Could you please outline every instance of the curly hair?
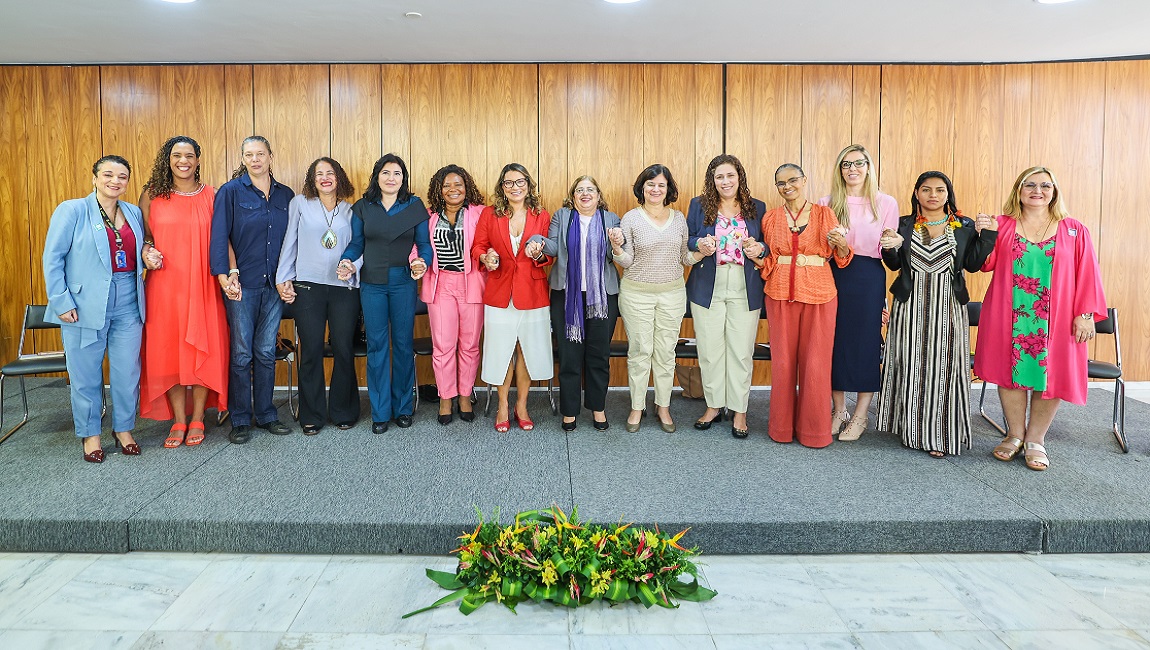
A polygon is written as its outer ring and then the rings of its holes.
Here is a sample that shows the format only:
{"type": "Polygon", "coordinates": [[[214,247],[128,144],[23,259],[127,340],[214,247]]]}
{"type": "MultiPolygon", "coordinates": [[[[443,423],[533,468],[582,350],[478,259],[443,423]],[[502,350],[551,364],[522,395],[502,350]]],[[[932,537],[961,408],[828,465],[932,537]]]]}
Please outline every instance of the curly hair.
{"type": "Polygon", "coordinates": [[[667,189],[666,194],[663,200],[663,206],[668,205],[678,200],[678,190],[677,185],[669,168],[662,164],[653,164],[644,169],[639,175],[633,185],[633,194],[641,206],[645,203],[644,190],[644,186],[646,182],[655,178],[662,174],[665,178],[667,183],[667,189]]]}
{"type": "Polygon", "coordinates": [[[740,207],[740,211],[744,219],[753,221],[757,216],[748,186],[745,169],[737,157],[727,154],[716,156],[709,164],[703,178],[703,189],[701,199],[701,205],[704,216],[704,225],[709,226],[715,223],[721,201],[714,178],[715,172],[720,165],[729,164],[735,168],[738,179],[738,186],[735,198],[740,207]]]}
{"type": "Polygon", "coordinates": [[[446,203],[442,195],[442,189],[447,176],[451,174],[459,175],[463,181],[465,190],[465,205],[485,205],[485,199],[473,178],[466,169],[458,165],[450,164],[441,168],[434,174],[429,183],[427,196],[428,206],[431,212],[442,214],[446,208],[446,203]]]}
{"type": "MultiPolygon", "coordinates": [[[[197,158],[201,156],[201,147],[195,140],[187,136],[179,135],[168,139],[160,148],[154,161],[150,177],[143,187],[150,198],[154,199],[158,197],[169,198],[174,186],[174,178],[171,167],[171,153],[175,145],[183,143],[191,145],[197,158]]],[[[197,161],[194,179],[198,184],[200,181],[200,167],[197,161]]]]}
{"type": "Polygon", "coordinates": [[[542,209],[540,199],[537,189],[537,185],[530,175],[527,169],[521,163],[509,163],[503,167],[495,186],[493,203],[494,211],[497,216],[510,216],[511,208],[504,192],[502,184],[505,177],[508,173],[513,171],[521,173],[527,181],[527,190],[525,200],[525,204],[529,212],[538,212],[542,209]]]}
{"type": "Polygon", "coordinates": [[[306,172],[302,190],[302,194],[309,199],[318,198],[315,177],[318,164],[322,162],[328,163],[334,171],[337,183],[336,201],[349,198],[354,195],[355,190],[345,171],[337,160],[324,156],[313,161],[306,172]]]}
{"type": "MultiPolygon", "coordinates": [[[[237,169],[231,175],[230,180],[234,180],[248,171],[243,161],[242,152],[244,146],[251,142],[261,142],[265,147],[270,157],[273,153],[270,143],[265,137],[258,135],[252,135],[244,139],[241,144],[241,163],[237,169]]],[[[269,165],[269,173],[271,171],[269,165]]]]}
{"type": "Polygon", "coordinates": [[[574,195],[576,187],[585,180],[594,185],[599,196],[596,208],[604,212],[609,212],[609,207],[602,193],[601,187],[595,178],[590,175],[583,175],[575,179],[570,188],[567,197],[563,203],[563,207],[576,211],[574,195]]]}

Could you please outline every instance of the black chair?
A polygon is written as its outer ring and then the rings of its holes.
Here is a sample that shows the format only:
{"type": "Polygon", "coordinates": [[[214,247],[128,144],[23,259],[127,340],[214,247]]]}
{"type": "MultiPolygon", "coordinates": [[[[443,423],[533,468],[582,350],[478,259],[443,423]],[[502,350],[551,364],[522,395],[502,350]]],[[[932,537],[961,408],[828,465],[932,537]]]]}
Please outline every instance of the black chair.
{"type": "Polygon", "coordinates": [[[298,405],[294,399],[295,385],[295,367],[297,347],[294,331],[294,314],[292,306],[284,303],[281,316],[281,326],[284,321],[293,321],[293,340],[278,335],[275,351],[275,360],[277,364],[282,362],[287,364],[289,374],[287,387],[289,411],[294,419],[298,421],[299,415],[298,405]]]}
{"type": "MultiPolygon", "coordinates": [[[[429,337],[419,337],[413,339],[413,348],[414,356],[416,360],[421,356],[430,357],[433,353],[433,346],[432,339],[429,337]]],[[[428,306],[417,294],[416,299],[415,316],[428,315],[428,306]]],[[[414,409],[418,409],[420,401],[418,374],[414,389],[414,409]]]]}
{"type": "Polygon", "coordinates": [[[1129,449],[1124,427],[1125,411],[1125,383],[1122,370],[1122,356],[1121,352],[1117,308],[1108,308],[1106,319],[1095,324],[1095,329],[1098,334],[1108,334],[1113,336],[1115,349],[1115,364],[1094,360],[1088,360],[1088,379],[1106,379],[1115,381],[1112,423],[1113,433],[1120,447],[1124,453],[1128,453],[1129,449]]]}
{"type": "Polygon", "coordinates": [[[1,444],[28,422],[30,415],[24,378],[30,375],[57,373],[65,373],[67,369],[64,351],[53,351],[25,354],[24,347],[27,331],[35,330],[59,329],[60,325],[45,321],[46,305],[27,305],[24,318],[17,358],[0,368],[0,431],[4,431],[2,401],[4,380],[8,377],[19,377],[22,401],[24,410],[22,420],[0,437],[1,444]]]}

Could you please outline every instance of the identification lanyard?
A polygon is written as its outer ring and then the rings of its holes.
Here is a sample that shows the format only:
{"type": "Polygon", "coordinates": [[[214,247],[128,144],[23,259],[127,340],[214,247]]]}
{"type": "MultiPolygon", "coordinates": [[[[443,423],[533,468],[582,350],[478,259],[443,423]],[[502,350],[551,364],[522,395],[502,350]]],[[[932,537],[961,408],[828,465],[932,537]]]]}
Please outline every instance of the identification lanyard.
{"type": "Polygon", "coordinates": [[[115,226],[113,221],[111,220],[101,204],[97,201],[100,212],[106,227],[112,230],[115,240],[116,250],[114,256],[115,268],[122,270],[127,268],[127,260],[126,253],[123,249],[123,240],[119,230],[115,226]]]}

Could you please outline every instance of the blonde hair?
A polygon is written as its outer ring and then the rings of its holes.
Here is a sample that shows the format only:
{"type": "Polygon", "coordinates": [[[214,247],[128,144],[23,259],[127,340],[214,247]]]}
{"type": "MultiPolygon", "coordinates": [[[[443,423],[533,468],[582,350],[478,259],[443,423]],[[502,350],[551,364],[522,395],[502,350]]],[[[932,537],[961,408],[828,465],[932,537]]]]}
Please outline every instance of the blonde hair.
{"type": "Polygon", "coordinates": [[[1017,219],[1022,215],[1020,194],[1022,185],[1029,177],[1039,173],[1044,173],[1050,176],[1051,182],[1054,187],[1052,200],[1047,207],[1050,216],[1056,221],[1060,221],[1070,215],[1061,200],[1061,194],[1058,181],[1051,170],[1043,166],[1034,166],[1023,171],[1016,180],[1010,194],[1002,208],[1004,215],[1017,219]]]}
{"type": "Polygon", "coordinates": [[[862,154],[867,162],[867,172],[863,185],[863,195],[870,203],[874,222],[880,221],[877,198],[879,190],[876,178],[877,172],[871,155],[862,145],[852,144],[841,151],[837,158],[831,184],[830,201],[830,207],[837,217],[840,225],[850,228],[850,217],[847,199],[848,195],[846,186],[841,167],[846,155],[856,151],[862,154]]]}

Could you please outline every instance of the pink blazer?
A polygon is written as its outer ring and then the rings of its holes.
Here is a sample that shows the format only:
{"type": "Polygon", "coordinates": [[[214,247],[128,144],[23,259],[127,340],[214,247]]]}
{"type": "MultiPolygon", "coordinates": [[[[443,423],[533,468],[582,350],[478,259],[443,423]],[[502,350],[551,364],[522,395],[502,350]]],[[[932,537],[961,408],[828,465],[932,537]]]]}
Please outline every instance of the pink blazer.
{"type": "MultiPolygon", "coordinates": [[[[1065,218],[1057,226],[1051,282],[1050,331],[1047,364],[1047,389],[1041,394],[1044,399],[1058,398],[1076,404],[1085,404],[1087,400],[1087,343],[1075,343],[1073,335],[1073,321],[1083,313],[1093,313],[1095,321],[1104,320],[1107,312],[1099,266],[1089,232],[1083,224],[1072,218],[1065,218]]],[[[977,376],[994,384],[1008,387],[1012,386],[1011,373],[1013,312],[1012,297],[1016,220],[1000,215],[996,247],[982,267],[982,271],[994,271],[985,297],[978,330],[974,371],[977,376]]]]}
{"type": "MultiPolygon", "coordinates": [[[[485,205],[469,205],[464,212],[463,219],[464,244],[462,249],[464,260],[465,299],[466,303],[482,304],[487,272],[483,265],[474,263],[470,254],[470,248],[474,240],[476,227],[485,205]]],[[[439,271],[433,244],[433,257],[428,262],[428,269],[422,279],[421,298],[427,304],[433,303],[435,298],[439,271]]],[[[429,210],[430,219],[427,223],[429,235],[433,235],[439,218],[438,214],[429,210]]],[[[414,246],[408,259],[414,259],[419,256],[414,246]]]]}

